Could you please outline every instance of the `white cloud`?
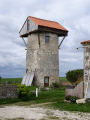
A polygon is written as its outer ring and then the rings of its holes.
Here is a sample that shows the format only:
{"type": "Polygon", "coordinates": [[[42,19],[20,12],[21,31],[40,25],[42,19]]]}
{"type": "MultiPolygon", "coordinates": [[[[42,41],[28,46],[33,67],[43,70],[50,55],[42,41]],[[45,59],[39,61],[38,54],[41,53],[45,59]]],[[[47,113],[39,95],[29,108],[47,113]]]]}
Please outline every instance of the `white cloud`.
{"type": "MultiPolygon", "coordinates": [[[[17,71],[19,66],[22,66],[23,69],[25,69],[25,61],[26,55],[25,46],[24,46],[22,41],[19,37],[19,31],[25,20],[27,16],[34,16],[46,19],[54,20],[58,22],[69,30],[69,32],[68,37],[66,37],[61,47],[60,52],[60,72],[62,73],[61,76],[65,74],[64,73],[70,69],[82,68],[83,66],[83,50],[81,49],[78,51],[75,49],[79,46],[81,46],[80,43],[82,41],[90,39],[90,13],[90,7],[89,9],[90,4],[90,0],[63,0],[44,0],[46,1],[38,0],[14,0],[16,1],[8,0],[1,0],[0,3],[0,67],[4,67],[6,66],[10,67],[10,64],[13,68],[17,68],[17,71]]],[[[12,74],[14,74],[13,71],[12,74]]]]}

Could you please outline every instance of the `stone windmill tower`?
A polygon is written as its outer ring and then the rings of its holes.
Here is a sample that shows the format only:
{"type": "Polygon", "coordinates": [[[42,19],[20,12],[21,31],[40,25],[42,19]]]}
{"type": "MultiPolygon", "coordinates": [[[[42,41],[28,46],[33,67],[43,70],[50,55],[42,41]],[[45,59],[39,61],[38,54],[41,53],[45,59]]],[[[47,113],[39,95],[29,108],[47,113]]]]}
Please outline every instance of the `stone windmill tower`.
{"type": "Polygon", "coordinates": [[[90,98],[90,40],[86,41],[81,42],[81,43],[84,47],[84,97],[86,98],[90,98]]]}
{"type": "MultiPolygon", "coordinates": [[[[28,86],[32,84],[35,85],[44,86],[48,86],[54,82],[59,80],[59,66],[58,53],[58,49],[66,36],[67,36],[68,32],[65,28],[58,23],[57,22],[41,19],[29,16],[26,20],[21,29],[19,33],[20,33],[20,37],[22,37],[24,41],[24,37],[26,37],[28,38],[27,45],[26,62],[26,73],[23,78],[22,83],[22,84],[26,84],[28,86]],[[58,44],[59,37],[64,37],[59,45],[58,44]]],[[[26,45],[25,41],[24,42],[26,45]]]]}

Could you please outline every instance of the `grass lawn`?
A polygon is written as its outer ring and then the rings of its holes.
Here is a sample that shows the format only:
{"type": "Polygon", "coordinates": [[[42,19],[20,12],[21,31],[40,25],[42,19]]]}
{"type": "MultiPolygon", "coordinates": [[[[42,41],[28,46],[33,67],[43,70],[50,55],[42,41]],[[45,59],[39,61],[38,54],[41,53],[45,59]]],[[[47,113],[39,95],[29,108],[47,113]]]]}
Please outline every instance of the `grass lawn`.
{"type": "Polygon", "coordinates": [[[53,103],[54,108],[62,110],[70,111],[74,111],[85,112],[89,112],[90,114],[90,103],[82,104],[71,103],[67,103],[62,101],[58,101],[55,103],[53,103]]]}
{"type": "MultiPolygon", "coordinates": [[[[20,98],[14,99],[4,99],[0,100],[0,106],[2,105],[13,104],[11,103],[18,105],[23,105],[21,106],[26,105],[36,104],[45,103],[52,102],[52,104],[49,104],[48,107],[52,107],[56,109],[71,111],[75,111],[86,112],[90,112],[90,103],[83,104],[79,104],[71,103],[64,102],[65,90],[64,88],[59,88],[61,89],[52,89],[49,91],[43,91],[43,89],[40,93],[39,91],[39,97],[37,98],[35,97],[35,93],[30,94],[29,99],[26,101],[19,99],[20,98]]],[[[15,83],[21,83],[22,78],[2,78],[1,83],[7,83],[5,82],[11,83],[17,82],[15,83]]],[[[65,77],[60,77],[59,80],[65,82],[67,81],[65,77]]],[[[34,90],[33,89],[35,90],[36,87],[31,87],[31,88],[29,87],[30,90],[34,90]]]]}
{"type": "Polygon", "coordinates": [[[21,83],[22,79],[23,78],[2,78],[0,83],[21,83]]]}
{"type": "Polygon", "coordinates": [[[29,100],[25,101],[18,99],[6,99],[0,100],[0,105],[7,104],[15,103],[13,104],[17,105],[24,106],[26,105],[27,106],[33,104],[37,104],[44,103],[53,102],[47,106],[55,109],[63,110],[72,111],[88,112],[90,112],[90,103],[82,104],[70,103],[64,102],[65,90],[66,89],[61,88],[63,89],[52,89],[49,91],[42,91],[39,93],[39,97],[36,98],[34,93],[30,95],[29,100]]]}

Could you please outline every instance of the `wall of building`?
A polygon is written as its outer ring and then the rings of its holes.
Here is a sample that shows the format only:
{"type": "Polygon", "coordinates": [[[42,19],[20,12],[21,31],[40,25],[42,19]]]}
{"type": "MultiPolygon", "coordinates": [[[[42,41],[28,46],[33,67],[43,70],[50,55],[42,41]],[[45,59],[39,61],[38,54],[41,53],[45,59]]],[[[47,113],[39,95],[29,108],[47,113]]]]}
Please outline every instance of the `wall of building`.
{"type": "Polygon", "coordinates": [[[44,86],[44,78],[45,76],[49,77],[49,85],[53,82],[58,81],[59,79],[59,68],[58,51],[58,36],[57,34],[47,33],[34,33],[28,36],[27,52],[26,57],[26,70],[28,70],[28,72],[35,72],[35,77],[34,82],[37,86],[38,85],[44,86]],[[50,40],[49,43],[45,43],[45,36],[50,36],[50,40]],[[40,43],[40,47],[39,45],[40,43]]]}
{"type": "Polygon", "coordinates": [[[18,96],[18,87],[13,85],[0,85],[0,99],[5,98],[17,98],[18,96]]]}
{"type": "Polygon", "coordinates": [[[38,25],[35,24],[31,19],[27,18],[20,31],[20,36],[26,34],[30,32],[38,29],[38,25]],[[29,24],[30,22],[29,27],[31,29],[27,30],[27,20],[29,20],[29,24]]]}
{"type": "Polygon", "coordinates": [[[68,95],[72,96],[76,96],[80,98],[83,98],[84,96],[83,90],[84,92],[83,80],[81,83],[80,81],[80,85],[79,83],[75,88],[69,87],[66,88],[66,96],[70,96],[68,95]]]}
{"type": "Polygon", "coordinates": [[[87,90],[87,82],[90,81],[90,44],[86,44],[85,46],[84,44],[84,93],[86,96],[87,92],[86,94],[87,90]]]}

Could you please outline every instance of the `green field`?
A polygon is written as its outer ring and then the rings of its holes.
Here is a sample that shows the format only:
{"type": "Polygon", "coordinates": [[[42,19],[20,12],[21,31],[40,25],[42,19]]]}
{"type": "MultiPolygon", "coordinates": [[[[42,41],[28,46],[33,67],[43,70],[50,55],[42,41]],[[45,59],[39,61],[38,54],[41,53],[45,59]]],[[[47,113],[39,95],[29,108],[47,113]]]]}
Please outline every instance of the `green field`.
{"type": "Polygon", "coordinates": [[[62,82],[67,82],[67,81],[66,77],[59,77],[59,80],[62,82]]]}
{"type": "Polygon", "coordinates": [[[2,78],[0,82],[1,83],[10,83],[8,84],[13,83],[21,83],[22,79],[23,78],[2,78]]]}
{"type": "MultiPolygon", "coordinates": [[[[8,84],[13,83],[21,83],[22,79],[23,78],[2,78],[1,82],[0,83],[10,83],[8,84]]],[[[67,82],[66,77],[59,77],[59,80],[62,82],[67,82]]]]}

